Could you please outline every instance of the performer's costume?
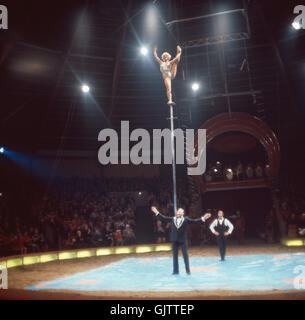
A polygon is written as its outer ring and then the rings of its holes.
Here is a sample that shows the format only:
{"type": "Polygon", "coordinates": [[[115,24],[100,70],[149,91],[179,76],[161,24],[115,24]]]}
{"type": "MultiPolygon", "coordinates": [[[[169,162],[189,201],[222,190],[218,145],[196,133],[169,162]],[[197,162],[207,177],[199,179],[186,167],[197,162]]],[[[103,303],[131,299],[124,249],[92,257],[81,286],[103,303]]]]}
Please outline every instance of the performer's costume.
{"type": "Polygon", "coordinates": [[[213,234],[216,230],[219,234],[220,235],[216,236],[222,262],[223,260],[224,262],[226,251],[226,237],[223,233],[227,232],[231,234],[234,228],[232,224],[228,219],[224,218],[219,218],[214,220],[210,226],[210,230],[211,230],[213,234]]]}
{"type": "Polygon", "coordinates": [[[160,65],[160,70],[163,76],[169,77],[170,79],[172,78],[172,74],[171,71],[172,67],[171,63],[167,62],[169,63],[162,62],[160,65]]]}
{"type": "Polygon", "coordinates": [[[196,219],[192,219],[188,217],[177,217],[179,216],[171,217],[165,216],[158,212],[156,215],[162,221],[171,221],[171,234],[170,239],[172,243],[173,259],[173,274],[179,274],[178,255],[179,246],[181,246],[183,256],[186,270],[187,274],[191,274],[190,273],[189,259],[187,249],[187,225],[190,223],[206,222],[203,217],[196,219]]]}

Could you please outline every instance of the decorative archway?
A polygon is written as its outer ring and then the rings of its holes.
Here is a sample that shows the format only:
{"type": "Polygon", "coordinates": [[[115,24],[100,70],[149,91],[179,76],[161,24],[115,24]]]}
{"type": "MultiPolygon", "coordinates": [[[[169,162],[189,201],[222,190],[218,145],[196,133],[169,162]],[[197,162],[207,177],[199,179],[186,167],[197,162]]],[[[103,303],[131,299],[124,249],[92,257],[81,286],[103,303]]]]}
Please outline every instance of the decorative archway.
{"type": "MultiPolygon", "coordinates": [[[[277,137],[271,129],[260,119],[249,114],[235,112],[237,113],[231,113],[230,117],[228,113],[218,115],[207,121],[202,125],[200,129],[206,129],[206,146],[216,137],[224,133],[235,131],[249,134],[258,140],[262,145],[266,151],[270,168],[270,175],[269,180],[274,180],[278,175],[280,164],[280,148],[277,137]]],[[[203,154],[202,150],[198,150],[198,140],[196,137],[195,142],[195,155],[198,155],[198,160],[203,154]]],[[[203,182],[202,176],[194,176],[196,182],[201,186],[203,182]]]]}

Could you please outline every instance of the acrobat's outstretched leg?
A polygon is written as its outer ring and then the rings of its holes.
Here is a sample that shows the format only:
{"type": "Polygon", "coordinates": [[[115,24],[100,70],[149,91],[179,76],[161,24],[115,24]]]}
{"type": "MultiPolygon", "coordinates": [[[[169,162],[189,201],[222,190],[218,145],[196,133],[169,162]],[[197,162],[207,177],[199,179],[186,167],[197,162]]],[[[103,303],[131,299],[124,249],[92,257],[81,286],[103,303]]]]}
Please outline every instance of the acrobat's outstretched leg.
{"type": "Polygon", "coordinates": [[[172,78],[173,79],[175,79],[177,72],[177,63],[173,63],[172,66],[171,70],[172,78]]]}
{"type": "Polygon", "coordinates": [[[175,79],[177,73],[177,69],[178,63],[179,63],[181,58],[181,54],[182,50],[180,46],[178,46],[177,49],[177,58],[176,63],[175,61],[172,65],[171,71],[172,77],[172,79],[175,79]]]}

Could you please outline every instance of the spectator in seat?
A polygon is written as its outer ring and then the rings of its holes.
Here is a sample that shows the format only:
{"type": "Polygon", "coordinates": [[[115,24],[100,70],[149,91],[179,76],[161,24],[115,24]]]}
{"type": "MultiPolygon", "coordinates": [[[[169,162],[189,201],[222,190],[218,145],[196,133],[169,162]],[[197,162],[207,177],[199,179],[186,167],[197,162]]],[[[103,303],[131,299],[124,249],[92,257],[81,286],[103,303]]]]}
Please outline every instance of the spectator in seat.
{"type": "Polygon", "coordinates": [[[79,248],[83,248],[84,246],[84,239],[82,235],[82,233],[80,229],[79,228],[76,232],[75,243],[76,247],[79,248]]]}
{"type": "Polygon", "coordinates": [[[250,164],[248,164],[246,168],[246,175],[248,179],[252,179],[254,175],[254,171],[252,165],[250,164]]]}
{"type": "Polygon", "coordinates": [[[236,167],[236,176],[238,180],[242,180],[244,177],[244,171],[242,163],[239,161],[236,167]]]}
{"type": "Polygon", "coordinates": [[[263,170],[262,166],[258,163],[255,169],[255,174],[257,178],[263,178],[263,170]]]}
{"type": "Polygon", "coordinates": [[[107,246],[114,246],[114,236],[112,231],[109,227],[109,230],[108,228],[105,234],[105,242],[107,246]]]}
{"type": "Polygon", "coordinates": [[[130,225],[127,224],[125,229],[123,233],[124,239],[125,244],[127,245],[134,244],[135,242],[135,234],[133,230],[130,226],[130,225]]]}
{"type": "Polygon", "coordinates": [[[234,179],[234,173],[231,166],[229,165],[230,166],[226,167],[224,174],[224,175],[226,178],[226,180],[231,181],[234,179]]]}
{"type": "Polygon", "coordinates": [[[265,167],[265,171],[264,169],[266,177],[270,177],[271,173],[271,168],[269,164],[266,164],[265,167]]]}
{"type": "Polygon", "coordinates": [[[75,248],[76,238],[71,232],[69,232],[67,238],[64,242],[64,245],[65,249],[73,249],[75,248]]]}
{"type": "Polygon", "coordinates": [[[94,230],[93,241],[95,246],[102,246],[103,244],[103,237],[102,232],[100,227],[96,227],[94,230]]]}
{"type": "Polygon", "coordinates": [[[35,228],[33,232],[33,235],[31,237],[32,250],[33,252],[37,252],[41,251],[41,247],[42,241],[41,234],[39,234],[39,232],[38,228],[35,228]]]}
{"type": "Polygon", "coordinates": [[[88,226],[89,225],[85,224],[83,229],[82,234],[84,241],[84,246],[91,247],[89,246],[93,245],[92,239],[92,235],[91,230],[88,226]]]}
{"type": "Polygon", "coordinates": [[[157,243],[164,243],[165,241],[166,235],[165,237],[165,232],[162,221],[158,220],[156,222],[156,227],[157,231],[156,229],[157,239],[157,243]]]}
{"type": "Polygon", "coordinates": [[[17,246],[19,247],[20,253],[21,254],[25,254],[27,253],[29,248],[30,248],[30,244],[31,238],[29,237],[27,232],[26,231],[23,235],[20,233],[18,234],[17,241],[17,246]]]}
{"type": "Polygon", "coordinates": [[[115,240],[115,244],[116,246],[120,246],[124,245],[123,237],[122,233],[120,229],[117,229],[114,236],[115,240]]]}

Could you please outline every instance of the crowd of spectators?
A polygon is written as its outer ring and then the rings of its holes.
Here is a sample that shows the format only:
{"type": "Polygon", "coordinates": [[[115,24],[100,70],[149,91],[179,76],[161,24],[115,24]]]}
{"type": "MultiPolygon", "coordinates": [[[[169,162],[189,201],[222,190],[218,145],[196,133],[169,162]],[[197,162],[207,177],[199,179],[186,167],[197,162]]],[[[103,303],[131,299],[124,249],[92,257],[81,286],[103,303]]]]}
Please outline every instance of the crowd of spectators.
{"type": "MultiPolygon", "coordinates": [[[[17,199],[10,199],[4,194],[0,194],[0,256],[46,251],[92,247],[129,245],[136,243],[135,226],[136,228],[134,191],[145,190],[149,191],[149,206],[155,205],[164,215],[173,215],[172,186],[169,179],[99,179],[95,178],[89,179],[79,178],[61,179],[53,179],[53,181],[44,192],[34,191],[31,214],[27,216],[11,215],[11,203],[17,199]]],[[[287,187],[279,192],[280,204],[280,214],[286,225],[287,236],[291,230],[291,225],[295,227],[295,232],[299,235],[299,230],[305,227],[305,196],[287,187]]],[[[163,223],[152,214],[155,243],[169,242],[171,223],[163,223]]],[[[187,181],[177,178],[177,193],[178,207],[183,207],[188,215],[190,203],[187,181]]],[[[273,208],[265,219],[264,239],[268,242],[275,242],[277,221],[275,211],[273,208]]],[[[245,218],[237,212],[234,235],[240,244],[244,242],[245,218]]],[[[238,170],[239,163],[234,171],[233,177],[237,179],[244,179],[247,170],[238,170]]],[[[254,176],[246,174],[246,178],[261,177],[262,165],[260,170],[254,170],[254,176]]],[[[227,166],[216,163],[215,168],[220,172],[225,173],[227,166]]],[[[212,240],[204,238],[210,233],[204,227],[202,241],[208,243],[212,240]]],[[[232,216],[228,211],[227,216],[232,216]]],[[[215,167],[211,167],[212,172],[215,167]]]]}
{"type": "Polygon", "coordinates": [[[288,236],[298,236],[302,235],[299,230],[305,229],[305,192],[300,191],[303,189],[295,188],[294,184],[289,184],[287,183],[284,188],[280,191],[279,195],[280,203],[280,213],[285,225],[286,232],[288,236]]]}
{"type": "MultiPolygon", "coordinates": [[[[46,251],[92,247],[129,245],[136,243],[135,229],[136,225],[135,216],[135,201],[133,192],[146,189],[149,193],[149,205],[156,205],[162,213],[172,215],[173,208],[172,195],[172,187],[167,179],[146,179],[142,178],[124,179],[99,179],[95,178],[89,179],[75,177],[67,179],[55,178],[44,192],[34,191],[33,204],[31,208],[31,215],[26,217],[16,216],[12,217],[9,213],[9,205],[3,196],[0,202],[1,208],[0,223],[0,255],[7,255],[46,251]]],[[[166,225],[157,226],[157,221],[152,214],[153,220],[154,233],[157,242],[168,241],[169,229],[166,225]],[[157,231],[159,233],[163,227],[162,240],[158,239],[157,231]]],[[[179,204],[188,210],[189,200],[187,194],[187,184],[178,179],[178,188],[177,192],[179,204]]]]}
{"type": "MultiPolygon", "coordinates": [[[[118,186],[122,181],[111,182],[107,180],[103,181],[97,179],[70,178],[72,179],[55,179],[46,192],[42,193],[38,192],[35,196],[36,200],[31,209],[32,213],[29,217],[11,216],[8,209],[9,205],[4,196],[0,202],[1,206],[0,225],[0,249],[2,255],[26,253],[39,251],[69,249],[100,246],[116,246],[135,243],[135,201],[132,195],[125,192],[127,188],[132,188],[123,183],[121,190],[118,186]]],[[[134,190],[139,187],[139,183],[136,179],[133,186],[134,190]]]]}
{"type": "MultiPolygon", "coordinates": [[[[279,201],[279,209],[278,213],[280,219],[283,224],[285,235],[288,237],[304,237],[305,233],[305,195],[301,188],[296,188],[291,184],[287,183],[283,183],[283,187],[277,191],[277,197],[279,201]]],[[[266,216],[264,223],[264,235],[263,237],[267,243],[273,243],[278,241],[280,235],[279,228],[279,224],[277,216],[276,208],[273,206],[266,216]]]]}
{"type": "Polygon", "coordinates": [[[229,164],[223,164],[218,161],[214,164],[209,164],[204,176],[206,182],[221,181],[243,180],[248,179],[259,179],[270,176],[270,168],[269,164],[255,163],[256,164],[250,163],[244,164],[240,161],[233,165],[229,164]]]}

